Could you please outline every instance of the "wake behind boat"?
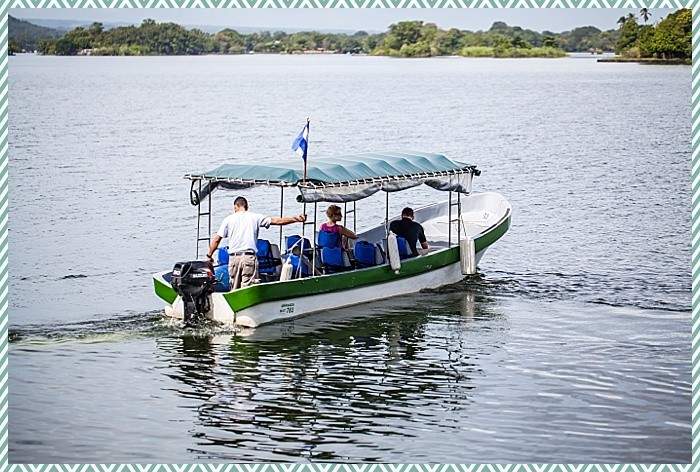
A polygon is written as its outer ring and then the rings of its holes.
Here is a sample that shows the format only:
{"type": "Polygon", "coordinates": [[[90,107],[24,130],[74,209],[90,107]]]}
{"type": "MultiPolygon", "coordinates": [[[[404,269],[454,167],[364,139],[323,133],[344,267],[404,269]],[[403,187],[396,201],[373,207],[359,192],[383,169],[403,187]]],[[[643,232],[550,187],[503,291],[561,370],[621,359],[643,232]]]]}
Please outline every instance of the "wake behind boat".
{"type": "Polygon", "coordinates": [[[382,152],[318,159],[304,171],[296,163],[244,164],[223,165],[209,172],[185,175],[191,182],[191,203],[198,207],[197,256],[200,242],[208,242],[211,234],[211,193],[217,189],[239,190],[259,186],[280,188],[280,204],[284,201],[285,189],[296,188],[305,215],[308,205],[313,205],[313,220],[303,223],[301,234],[284,238],[281,227],[278,242],[258,238],[257,255],[261,280],[256,284],[234,290],[229,290],[226,263],[228,253],[225,247],[217,250],[216,266],[204,261],[181,262],[172,270],[153,275],[155,292],[165,303],[166,315],[188,321],[198,314],[223,323],[252,327],[315,313],[455,283],[476,272],[477,265],[488,248],[505,234],[510,225],[511,207],[504,197],[495,192],[472,193],[472,179],[481,173],[475,166],[452,160],[440,154],[413,152],[382,152]],[[346,215],[353,214],[353,229],[356,229],[357,202],[381,191],[385,192],[386,207],[384,220],[358,233],[358,239],[346,249],[326,247],[317,237],[318,203],[343,203],[346,215]],[[447,200],[415,209],[415,220],[422,223],[430,250],[414,258],[403,242],[389,231],[390,223],[400,217],[388,215],[389,194],[424,184],[449,194],[447,200]],[[201,236],[201,224],[206,216],[207,237],[201,236]]]}

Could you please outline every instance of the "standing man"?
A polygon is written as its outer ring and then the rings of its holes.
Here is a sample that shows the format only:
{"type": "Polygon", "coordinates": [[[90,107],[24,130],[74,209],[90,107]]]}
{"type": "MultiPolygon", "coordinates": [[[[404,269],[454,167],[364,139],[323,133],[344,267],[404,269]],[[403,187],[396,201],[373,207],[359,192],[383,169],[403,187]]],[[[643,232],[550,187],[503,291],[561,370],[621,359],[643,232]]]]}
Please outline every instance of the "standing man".
{"type": "Polygon", "coordinates": [[[234,202],[233,213],[224,219],[219,230],[213,237],[206,257],[211,260],[214,253],[223,238],[228,238],[229,265],[228,267],[232,290],[248,286],[254,283],[258,277],[257,244],[258,235],[260,227],[268,228],[272,225],[285,225],[306,221],[306,215],[300,215],[293,217],[269,217],[248,211],[248,202],[244,197],[238,196],[234,202]]]}
{"type": "Polygon", "coordinates": [[[414,221],[414,212],[412,208],[407,207],[402,210],[401,219],[391,222],[389,230],[398,236],[406,239],[413,256],[418,256],[419,252],[417,248],[417,243],[420,242],[422,250],[426,250],[429,248],[422,225],[414,221]]]}

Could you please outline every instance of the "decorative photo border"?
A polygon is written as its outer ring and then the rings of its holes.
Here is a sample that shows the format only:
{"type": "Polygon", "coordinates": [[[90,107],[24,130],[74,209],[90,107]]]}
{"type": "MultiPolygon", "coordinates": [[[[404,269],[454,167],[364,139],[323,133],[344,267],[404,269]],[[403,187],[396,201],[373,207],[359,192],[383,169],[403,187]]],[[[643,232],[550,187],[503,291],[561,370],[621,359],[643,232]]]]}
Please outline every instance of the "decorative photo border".
{"type": "Polygon", "coordinates": [[[0,0],[0,472],[274,472],[663,472],[668,471],[681,472],[700,471],[700,439],[698,432],[700,425],[700,244],[700,57],[700,0],[656,0],[652,1],[634,0],[0,0]],[[692,464],[470,464],[449,465],[387,464],[241,464],[79,464],[69,465],[47,464],[10,464],[8,453],[8,309],[9,305],[8,284],[8,130],[9,107],[8,98],[8,17],[10,8],[644,8],[691,8],[693,13],[692,32],[692,148],[690,172],[692,196],[691,219],[692,269],[692,464]]]}

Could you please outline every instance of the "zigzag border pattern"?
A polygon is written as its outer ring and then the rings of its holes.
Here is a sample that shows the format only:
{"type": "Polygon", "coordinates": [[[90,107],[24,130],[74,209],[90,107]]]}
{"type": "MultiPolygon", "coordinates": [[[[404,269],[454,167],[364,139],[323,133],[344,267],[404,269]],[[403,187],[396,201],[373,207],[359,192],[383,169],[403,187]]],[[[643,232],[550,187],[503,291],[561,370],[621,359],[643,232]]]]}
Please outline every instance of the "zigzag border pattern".
{"type": "Polygon", "coordinates": [[[88,464],[60,465],[56,464],[32,465],[16,464],[8,467],[11,472],[673,472],[687,472],[695,467],[691,464],[680,465],[676,464],[547,464],[476,464],[470,465],[456,464],[330,464],[319,463],[319,464],[156,464],[88,464]]]}
{"type": "Polygon", "coordinates": [[[639,0],[2,0],[9,3],[9,8],[636,8],[676,8],[691,7],[697,0],[653,0],[649,1],[639,0]]]}
{"type": "Polygon", "coordinates": [[[5,6],[0,17],[0,178],[0,464],[7,465],[8,451],[8,310],[8,170],[8,19],[5,6]]]}
{"type": "Polygon", "coordinates": [[[0,0],[0,472],[692,472],[700,472],[700,422],[698,418],[700,407],[700,291],[700,68],[698,61],[700,53],[700,21],[698,8],[699,0],[425,0],[0,0]],[[692,39],[692,160],[691,164],[692,204],[691,216],[692,274],[692,464],[473,464],[469,465],[443,464],[428,465],[422,464],[250,464],[89,464],[60,465],[56,464],[9,464],[8,447],[8,68],[8,12],[10,8],[636,8],[693,8],[692,39]]]}

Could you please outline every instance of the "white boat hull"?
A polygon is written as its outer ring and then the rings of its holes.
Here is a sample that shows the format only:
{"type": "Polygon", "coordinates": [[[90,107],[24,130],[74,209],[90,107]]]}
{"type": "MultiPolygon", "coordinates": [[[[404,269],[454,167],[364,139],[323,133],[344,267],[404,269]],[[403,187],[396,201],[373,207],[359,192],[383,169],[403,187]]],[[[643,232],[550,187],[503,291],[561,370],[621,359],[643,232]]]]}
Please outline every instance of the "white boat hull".
{"type": "Polygon", "coordinates": [[[425,289],[432,289],[456,283],[464,279],[458,262],[446,267],[412,277],[370,286],[311,296],[264,303],[243,310],[235,315],[236,324],[247,327],[254,327],[273,322],[291,319],[308,314],[319,313],[338,308],[361,304],[416,292],[425,289]]]}

